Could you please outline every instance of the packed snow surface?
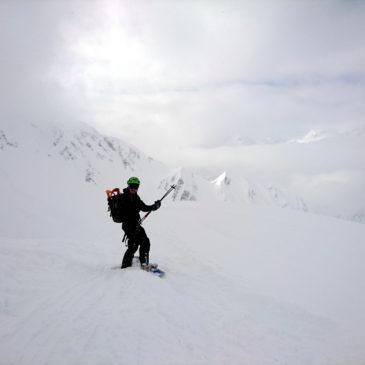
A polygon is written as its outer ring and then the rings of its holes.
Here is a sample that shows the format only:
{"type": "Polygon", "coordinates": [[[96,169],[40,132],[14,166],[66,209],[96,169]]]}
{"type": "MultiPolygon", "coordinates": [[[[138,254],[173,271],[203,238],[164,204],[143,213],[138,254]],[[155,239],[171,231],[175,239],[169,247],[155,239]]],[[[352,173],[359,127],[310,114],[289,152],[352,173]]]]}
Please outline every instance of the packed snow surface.
{"type": "Polygon", "coordinates": [[[365,334],[364,238],[365,226],[299,212],[253,207],[245,210],[233,205],[221,204],[208,207],[195,202],[167,203],[145,221],[145,227],[152,241],[151,260],[157,261],[167,275],[162,279],[141,270],[137,266],[124,270],[119,269],[123,250],[120,227],[105,219],[96,227],[90,227],[91,236],[87,239],[77,239],[77,227],[70,225],[75,238],[0,238],[0,293],[0,342],[1,364],[148,364],[152,362],[164,364],[364,364],[365,350],[360,344],[365,334]]]}

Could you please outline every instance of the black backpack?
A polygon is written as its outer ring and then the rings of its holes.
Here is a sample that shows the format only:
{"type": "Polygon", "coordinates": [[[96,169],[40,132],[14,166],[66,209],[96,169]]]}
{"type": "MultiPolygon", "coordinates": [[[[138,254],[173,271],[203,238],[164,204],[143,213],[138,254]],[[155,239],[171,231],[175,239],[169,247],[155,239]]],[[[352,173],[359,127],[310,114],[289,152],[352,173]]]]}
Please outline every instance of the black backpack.
{"type": "Polygon", "coordinates": [[[108,203],[108,210],[114,222],[118,223],[122,223],[123,221],[123,208],[122,195],[119,188],[116,188],[112,190],[106,190],[107,197],[108,203]]]}

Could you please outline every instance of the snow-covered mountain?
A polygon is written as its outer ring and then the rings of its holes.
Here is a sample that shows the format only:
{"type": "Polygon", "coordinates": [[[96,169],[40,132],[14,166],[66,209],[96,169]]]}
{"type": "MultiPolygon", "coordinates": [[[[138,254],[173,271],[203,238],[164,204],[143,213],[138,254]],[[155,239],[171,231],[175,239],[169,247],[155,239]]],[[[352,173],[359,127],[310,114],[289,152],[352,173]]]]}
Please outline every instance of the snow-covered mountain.
{"type": "Polygon", "coordinates": [[[289,208],[304,211],[308,211],[308,207],[301,198],[292,196],[283,190],[273,184],[264,184],[254,183],[243,177],[232,178],[225,172],[224,172],[212,182],[218,195],[225,201],[235,202],[238,200],[245,203],[252,203],[264,205],[276,206],[282,208],[289,208]]]}
{"type": "Polygon", "coordinates": [[[152,200],[152,192],[157,192],[156,176],[166,175],[168,170],[164,165],[145,155],[127,143],[120,140],[102,135],[88,125],[81,123],[75,124],[47,123],[31,122],[33,123],[2,124],[0,128],[0,172],[2,176],[0,184],[2,203],[0,207],[1,221],[0,225],[2,233],[12,235],[19,231],[18,225],[21,224],[23,233],[42,232],[46,233],[50,230],[43,228],[48,224],[61,234],[68,233],[65,217],[72,217],[82,227],[92,230],[94,220],[102,219],[105,212],[105,189],[116,187],[125,187],[127,178],[133,175],[139,176],[142,180],[141,193],[146,192],[146,187],[151,194],[146,198],[152,200]],[[37,223],[31,221],[30,216],[38,215],[37,223]],[[62,204],[56,203],[62,196],[62,204]]]}
{"type": "MultiPolygon", "coordinates": [[[[262,140],[252,139],[250,143],[234,143],[203,151],[200,156],[200,161],[204,156],[207,166],[196,165],[196,169],[210,178],[217,187],[216,190],[224,200],[239,200],[245,202],[253,202],[303,210],[313,213],[359,222],[365,224],[365,201],[363,190],[365,179],[363,146],[365,145],[365,132],[363,126],[341,130],[310,130],[302,136],[288,140],[278,140],[274,143],[267,143],[262,140]],[[214,177],[208,170],[209,166],[214,173],[214,177]]],[[[196,150],[197,155],[201,152],[196,150]]]]}
{"type": "MultiPolygon", "coordinates": [[[[360,210],[344,212],[329,209],[325,206],[315,206],[305,198],[276,183],[255,181],[246,176],[244,171],[237,173],[225,172],[215,179],[207,180],[191,169],[181,168],[173,170],[149,157],[127,142],[104,135],[84,123],[43,123],[34,121],[18,123],[2,123],[0,127],[0,162],[2,202],[0,212],[3,217],[1,224],[2,232],[11,234],[17,232],[19,219],[13,218],[20,213],[23,230],[27,232],[44,230],[40,218],[37,225],[31,224],[28,217],[35,214],[42,218],[44,222],[63,233],[67,231],[63,217],[72,215],[81,226],[100,218],[105,208],[104,190],[115,186],[123,187],[129,176],[136,175],[142,179],[141,192],[147,202],[155,201],[172,183],[178,186],[170,198],[174,201],[225,201],[241,204],[266,205],[325,214],[361,222],[365,221],[365,211],[360,210]],[[62,206],[54,206],[54,194],[61,194],[64,202],[62,206]],[[99,197],[85,209],[79,209],[88,201],[90,194],[99,197]],[[93,214],[98,211],[100,216],[93,214]],[[54,214],[48,215],[49,210],[54,214]]],[[[316,144],[324,142],[320,140],[316,144]]]]}
{"type": "Polygon", "coordinates": [[[205,179],[192,170],[180,167],[172,172],[160,182],[159,189],[165,192],[172,184],[177,185],[172,197],[173,201],[221,201],[244,205],[251,204],[299,210],[307,212],[308,208],[305,202],[299,197],[291,195],[283,189],[273,184],[266,184],[254,183],[242,176],[231,177],[225,172],[211,181],[205,179]]]}
{"type": "Polygon", "coordinates": [[[322,131],[310,130],[304,137],[299,139],[295,140],[295,142],[300,143],[309,143],[319,141],[328,137],[326,133],[322,131]]]}
{"type": "Polygon", "coordinates": [[[242,174],[223,173],[213,181],[204,179],[192,170],[181,168],[172,171],[162,164],[146,156],[128,143],[105,136],[84,124],[34,123],[1,124],[0,131],[0,324],[0,364],[34,365],[43,364],[149,364],[153,361],[164,364],[304,364],[308,365],[339,364],[362,365],[365,358],[363,339],[365,335],[364,292],[365,226],[303,212],[305,204],[278,186],[252,182],[242,174]],[[151,256],[166,272],[165,279],[156,278],[135,266],[123,271],[118,269],[124,249],[120,226],[112,222],[106,211],[105,189],[123,185],[131,174],[142,178],[140,194],[146,203],[151,203],[172,184],[178,185],[176,191],[145,221],[144,226],[151,240],[151,256]],[[276,207],[289,207],[297,209],[280,209],[276,207]]]}
{"type": "Polygon", "coordinates": [[[84,175],[84,180],[93,184],[104,182],[112,174],[118,173],[125,171],[129,174],[136,171],[145,171],[156,170],[160,173],[165,170],[163,165],[146,156],[135,147],[130,145],[126,141],[102,135],[85,123],[74,123],[70,125],[57,123],[34,123],[11,124],[0,129],[0,149],[15,152],[20,159],[20,154],[27,156],[31,155],[38,156],[47,156],[53,161],[62,159],[74,167],[84,175]]]}
{"type": "Polygon", "coordinates": [[[295,143],[304,144],[309,143],[316,142],[327,139],[333,139],[338,137],[361,136],[365,134],[365,127],[358,127],[350,129],[341,131],[333,130],[311,129],[303,135],[295,138],[271,137],[261,138],[257,138],[249,136],[241,136],[241,135],[230,137],[224,145],[234,147],[244,146],[271,145],[291,143],[295,143]]]}
{"type": "Polygon", "coordinates": [[[213,200],[216,198],[211,182],[203,178],[198,174],[192,170],[180,167],[170,172],[167,176],[163,178],[159,186],[159,188],[163,191],[167,190],[168,187],[172,185],[177,185],[172,196],[173,201],[202,201],[213,200]]]}
{"type": "Polygon", "coordinates": [[[52,162],[52,158],[64,160],[82,174],[85,182],[101,186],[111,180],[115,180],[122,170],[123,177],[116,184],[124,183],[129,175],[137,174],[144,182],[142,187],[147,185],[147,189],[153,190],[158,182],[158,189],[165,192],[171,184],[176,184],[177,188],[172,195],[173,201],[186,200],[200,200],[213,199],[224,196],[224,200],[271,205],[306,210],[305,203],[290,197],[281,189],[271,184],[263,185],[251,183],[245,178],[233,179],[233,184],[219,183],[221,176],[212,182],[203,178],[192,170],[181,167],[170,172],[167,167],[147,156],[136,148],[124,141],[101,134],[83,122],[75,126],[51,124],[46,126],[32,123],[28,127],[29,131],[24,131],[24,126],[21,133],[12,133],[14,142],[9,142],[4,131],[2,131],[4,145],[20,149],[24,146],[26,153],[32,153],[47,155],[52,162]],[[17,139],[16,135],[27,136],[25,140],[17,139]],[[32,143],[28,144],[30,135],[32,143]]]}

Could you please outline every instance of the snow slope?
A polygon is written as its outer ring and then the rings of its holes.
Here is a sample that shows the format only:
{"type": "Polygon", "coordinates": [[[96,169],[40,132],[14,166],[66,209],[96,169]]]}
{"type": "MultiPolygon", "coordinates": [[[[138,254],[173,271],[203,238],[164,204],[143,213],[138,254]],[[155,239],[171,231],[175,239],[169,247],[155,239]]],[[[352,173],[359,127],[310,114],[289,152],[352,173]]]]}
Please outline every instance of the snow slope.
{"type": "MultiPolygon", "coordinates": [[[[127,143],[105,137],[81,123],[79,127],[34,124],[1,125],[0,164],[0,348],[0,365],[67,364],[148,364],[152,361],[163,364],[342,364],[359,365],[365,363],[365,353],[362,344],[365,333],[365,290],[364,284],[365,226],[308,213],[246,203],[214,200],[216,186],[182,168],[171,172],[161,164],[145,156],[127,143]],[[180,189],[165,200],[161,209],[146,220],[145,227],[152,241],[151,260],[158,262],[167,273],[164,279],[157,278],[134,267],[123,271],[118,268],[124,251],[120,226],[112,222],[106,211],[105,188],[121,186],[129,175],[142,176],[141,197],[147,203],[152,203],[170,183],[177,183],[180,189]]],[[[225,194],[236,188],[222,176],[219,180],[225,194]]]]}
{"type": "Polygon", "coordinates": [[[1,238],[0,243],[1,276],[0,329],[0,364],[147,364],[151,361],[162,364],[364,364],[365,354],[362,343],[365,333],[365,318],[363,310],[365,304],[364,269],[364,226],[303,213],[257,207],[241,210],[238,206],[224,204],[213,206],[191,202],[167,203],[144,223],[152,241],[152,256],[168,274],[162,280],[135,267],[123,271],[116,268],[120,263],[122,250],[118,225],[101,221],[98,227],[103,233],[103,238],[77,239],[77,227],[70,226],[75,239],[21,239],[1,238]]]}

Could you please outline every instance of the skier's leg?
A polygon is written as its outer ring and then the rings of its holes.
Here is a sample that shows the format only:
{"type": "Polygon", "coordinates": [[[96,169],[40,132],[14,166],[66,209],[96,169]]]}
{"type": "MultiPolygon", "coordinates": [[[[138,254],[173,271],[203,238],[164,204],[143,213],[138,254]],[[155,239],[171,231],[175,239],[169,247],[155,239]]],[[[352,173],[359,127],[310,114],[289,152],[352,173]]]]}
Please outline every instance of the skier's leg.
{"type": "Polygon", "coordinates": [[[144,264],[149,264],[150,241],[146,234],[144,228],[143,230],[142,226],[138,234],[138,241],[140,246],[139,253],[139,257],[141,265],[144,264]]]}
{"type": "Polygon", "coordinates": [[[132,266],[132,263],[133,257],[138,248],[138,244],[134,237],[132,239],[128,239],[128,248],[125,253],[123,259],[121,268],[124,268],[132,266]]]}

